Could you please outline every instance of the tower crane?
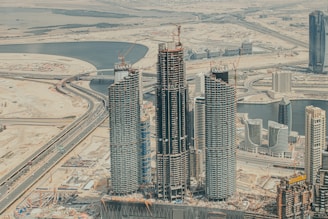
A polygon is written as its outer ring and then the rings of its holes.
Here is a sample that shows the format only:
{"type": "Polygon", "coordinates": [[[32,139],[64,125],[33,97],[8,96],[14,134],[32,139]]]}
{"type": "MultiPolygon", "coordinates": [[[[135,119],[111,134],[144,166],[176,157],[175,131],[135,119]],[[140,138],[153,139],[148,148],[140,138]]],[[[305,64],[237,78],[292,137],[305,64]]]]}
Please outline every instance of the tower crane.
{"type": "Polygon", "coordinates": [[[136,40],[128,49],[126,52],[121,55],[119,53],[118,59],[120,60],[121,64],[121,65],[125,65],[125,58],[132,50],[135,46],[136,44],[136,40]]]}

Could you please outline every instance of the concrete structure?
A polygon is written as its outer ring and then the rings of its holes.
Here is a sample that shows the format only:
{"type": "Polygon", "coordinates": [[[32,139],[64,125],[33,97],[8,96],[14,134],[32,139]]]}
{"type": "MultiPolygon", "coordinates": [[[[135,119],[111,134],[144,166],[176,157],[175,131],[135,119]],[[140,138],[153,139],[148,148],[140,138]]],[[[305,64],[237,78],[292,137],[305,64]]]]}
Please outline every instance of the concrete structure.
{"type": "Polygon", "coordinates": [[[205,114],[206,158],[206,195],[209,200],[224,200],[233,195],[236,190],[236,101],[235,103],[236,94],[235,88],[229,84],[228,75],[228,71],[221,71],[221,69],[213,68],[205,77],[205,114]]]}
{"type": "Polygon", "coordinates": [[[244,41],[241,46],[240,51],[240,55],[251,55],[253,51],[252,48],[252,42],[248,41],[244,41]]]}
{"type": "Polygon", "coordinates": [[[306,184],[304,175],[299,175],[301,176],[296,176],[290,179],[282,179],[277,187],[277,211],[279,219],[283,219],[308,218],[310,214],[310,210],[312,195],[311,193],[312,189],[312,185],[306,184]]]}
{"type": "Polygon", "coordinates": [[[311,72],[318,73],[328,73],[328,17],[321,11],[315,11],[309,14],[309,68],[311,72]]]}
{"type": "Polygon", "coordinates": [[[200,73],[196,75],[195,80],[195,94],[196,98],[198,96],[204,96],[205,88],[205,80],[204,73],[200,73]]]}
{"type": "Polygon", "coordinates": [[[198,149],[194,146],[195,147],[190,148],[190,177],[194,177],[197,181],[201,178],[201,174],[202,174],[204,170],[203,167],[204,167],[203,162],[203,155],[202,150],[198,149]]]}
{"type": "Polygon", "coordinates": [[[288,126],[288,135],[289,135],[292,129],[292,108],[291,103],[287,97],[283,97],[280,103],[279,104],[278,119],[278,123],[283,124],[287,126],[288,126]]]}
{"type": "Polygon", "coordinates": [[[267,218],[274,219],[278,217],[275,215],[261,214],[258,212],[254,213],[242,211],[234,210],[222,209],[215,207],[204,207],[197,205],[172,204],[166,203],[160,203],[152,202],[148,200],[119,197],[115,197],[103,197],[99,203],[100,209],[100,218],[121,219],[121,218],[138,219],[193,219],[197,218],[202,219],[269,219],[267,218]]]}
{"type": "Polygon", "coordinates": [[[142,185],[146,185],[151,183],[152,182],[151,177],[151,157],[150,136],[150,120],[149,115],[142,115],[141,120],[140,126],[141,138],[140,161],[139,159],[140,164],[139,171],[140,171],[139,178],[139,183],[142,185]]]}
{"type": "Polygon", "coordinates": [[[287,92],[291,92],[291,77],[292,77],[290,72],[278,71],[272,73],[272,90],[276,92],[286,93],[287,92]]]}
{"type": "Polygon", "coordinates": [[[187,143],[187,126],[186,122],[187,104],[187,85],[185,71],[185,64],[183,58],[183,48],[180,42],[172,42],[168,43],[163,43],[159,44],[159,48],[157,68],[157,86],[156,91],[157,105],[156,109],[157,131],[157,152],[156,156],[157,168],[157,182],[156,186],[158,198],[171,201],[178,199],[183,199],[187,188],[189,184],[189,149],[187,143]]]}
{"type": "Polygon", "coordinates": [[[269,154],[271,154],[271,156],[280,157],[290,157],[291,152],[288,147],[288,128],[286,125],[277,123],[278,122],[270,121],[269,119],[268,124],[268,134],[269,144],[268,142],[269,150],[269,154]]]}
{"type": "Polygon", "coordinates": [[[328,153],[327,148],[326,150],[322,152],[322,165],[318,172],[317,180],[314,187],[314,200],[313,207],[314,205],[315,217],[313,218],[328,218],[328,153]]]}
{"type": "Polygon", "coordinates": [[[307,182],[313,184],[316,182],[316,178],[317,172],[321,166],[321,152],[325,146],[326,124],[326,120],[325,111],[317,107],[311,106],[307,106],[305,110],[305,150],[304,161],[305,173],[307,177],[307,182]]]}
{"type": "Polygon", "coordinates": [[[122,63],[115,66],[114,72],[116,80],[109,88],[109,116],[110,138],[111,173],[112,190],[114,194],[122,195],[134,192],[139,188],[138,177],[139,173],[138,166],[139,155],[138,150],[140,146],[140,119],[139,86],[139,71],[130,68],[132,66],[122,63]]]}
{"type": "Polygon", "coordinates": [[[258,148],[261,146],[262,142],[262,119],[247,119],[249,120],[245,120],[245,139],[244,150],[247,151],[255,153],[258,153],[258,148]]]}
{"type": "Polygon", "coordinates": [[[194,144],[197,148],[197,149],[201,150],[202,158],[203,163],[199,164],[203,167],[199,167],[203,170],[205,170],[205,153],[206,155],[205,146],[205,98],[203,97],[196,97],[194,100],[194,144]]]}

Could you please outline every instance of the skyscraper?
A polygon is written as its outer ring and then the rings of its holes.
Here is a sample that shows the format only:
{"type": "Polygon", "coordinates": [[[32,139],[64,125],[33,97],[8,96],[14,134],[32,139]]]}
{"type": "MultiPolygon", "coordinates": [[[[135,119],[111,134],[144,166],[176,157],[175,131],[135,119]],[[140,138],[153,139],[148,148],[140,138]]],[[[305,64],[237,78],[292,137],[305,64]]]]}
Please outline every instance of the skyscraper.
{"type": "Polygon", "coordinates": [[[141,130],[141,143],[140,154],[140,158],[139,163],[140,161],[139,170],[140,171],[139,178],[139,183],[142,184],[150,184],[151,182],[151,158],[150,137],[150,119],[149,115],[144,114],[141,118],[141,124],[140,122],[141,130]]]}
{"type": "Polygon", "coordinates": [[[328,72],[328,17],[321,11],[315,11],[309,14],[309,68],[312,72],[317,73],[321,73],[328,72]]]}
{"type": "Polygon", "coordinates": [[[269,147],[269,152],[272,156],[281,157],[289,156],[290,152],[288,146],[288,128],[286,125],[277,123],[278,122],[270,121],[269,119],[268,123],[268,127],[269,147]]]}
{"type": "Polygon", "coordinates": [[[251,152],[256,153],[258,152],[258,148],[261,147],[262,141],[262,119],[247,119],[245,122],[245,150],[251,152]]]}
{"type": "Polygon", "coordinates": [[[109,116],[110,138],[111,173],[111,179],[113,192],[118,195],[121,195],[134,192],[139,188],[138,180],[139,171],[138,168],[138,161],[139,157],[138,150],[140,146],[140,114],[139,91],[139,71],[132,69],[130,65],[122,63],[115,66],[115,81],[109,88],[109,116]]]}
{"type": "Polygon", "coordinates": [[[159,43],[159,49],[157,67],[157,87],[156,91],[157,105],[156,111],[157,129],[157,153],[156,157],[157,167],[157,184],[156,186],[158,198],[171,201],[177,199],[183,199],[189,183],[189,149],[187,143],[187,128],[186,124],[187,102],[187,85],[185,73],[185,64],[183,58],[183,48],[180,42],[159,43]]]}
{"type": "Polygon", "coordinates": [[[305,173],[307,177],[307,182],[314,184],[316,181],[316,176],[317,172],[321,166],[321,154],[324,149],[325,144],[326,126],[326,120],[325,111],[317,107],[311,106],[306,106],[305,113],[306,113],[305,124],[305,155],[304,157],[305,173]]]}
{"type": "Polygon", "coordinates": [[[272,74],[272,90],[274,90],[276,92],[286,93],[287,92],[291,92],[291,73],[289,72],[285,72],[277,71],[273,73],[272,74]]]}
{"type": "Polygon", "coordinates": [[[292,129],[292,108],[291,103],[287,97],[283,97],[280,103],[279,104],[278,119],[278,123],[283,124],[288,126],[288,133],[289,135],[292,129]]]}
{"type": "Polygon", "coordinates": [[[201,154],[202,158],[200,160],[203,162],[199,164],[201,170],[204,170],[205,164],[205,98],[203,97],[196,97],[194,100],[194,144],[197,149],[201,150],[201,154]]]}
{"type": "Polygon", "coordinates": [[[236,113],[235,92],[235,88],[228,83],[228,71],[215,68],[212,68],[210,72],[205,77],[205,111],[206,155],[206,196],[211,200],[224,200],[230,196],[232,196],[236,190],[236,113]]]}

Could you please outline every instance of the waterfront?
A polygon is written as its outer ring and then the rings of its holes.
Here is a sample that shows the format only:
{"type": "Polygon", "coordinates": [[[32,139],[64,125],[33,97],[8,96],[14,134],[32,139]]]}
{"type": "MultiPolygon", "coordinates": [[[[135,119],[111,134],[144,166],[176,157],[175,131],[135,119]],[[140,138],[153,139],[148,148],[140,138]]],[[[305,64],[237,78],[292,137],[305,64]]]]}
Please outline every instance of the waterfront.
{"type": "MultiPolygon", "coordinates": [[[[113,68],[115,63],[119,62],[118,56],[123,54],[131,48],[130,52],[126,55],[125,59],[133,64],[142,58],[147,53],[148,48],[140,44],[136,44],[121,42],[106,42],[99,41],[95,42],[75,42],[53,43],[24,44],[6,45],[0,45],[0,52],[5,53],[36,53],[57,55],[71,57],[86,61],[94,65],[98,69],[104,69],[113,68]]],[[[277,121],[278,115],[278,108],[279,102],[273,102],[275,103],[263,104],[256,104],[238,103],[238,113],[248,113],[250,119],[259,118],[263,119],[263,127],[267,129],[267,121],[270,120],[277,121]]],[[[293,100],[292,102],[293,125],[292,130],[299,132],[300,135],[304,135],[305,111],[305,107],[309,105],[313,105],[326,110],[328,105],[328,102],[323,100],[293,100]]],[[[95,90],[103,93],[107,95],[107,88],[112,81],[108,80],[100,80],[90,82],[90,87],[95,90]]]]}

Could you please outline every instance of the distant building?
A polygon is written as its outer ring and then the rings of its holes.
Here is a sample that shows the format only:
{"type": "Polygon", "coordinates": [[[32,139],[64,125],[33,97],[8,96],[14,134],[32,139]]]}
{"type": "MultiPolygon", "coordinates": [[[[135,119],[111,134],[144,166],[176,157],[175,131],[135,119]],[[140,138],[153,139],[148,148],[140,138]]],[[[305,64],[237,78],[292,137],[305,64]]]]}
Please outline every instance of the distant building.
{"type": "Polygon", "coordinates": [[[113,84],[109,86],[109,116],[110,138],[111,178],[112,188],[113,194],[122,195],[134,192],[139,188],[138,178],[139,176],[138,161],[139,155],[138,150],[140,146],[140,123],[139,74],[138,70],[131,69],[131,66],[127,64],[122,63],[115,66],[114,75],[115,73],[115,80],[113,84]]]}
{"type": "Polygon", "coordinates": [[[205,147],[205,97],[196,97],[194,100],[194,144],[196,149],[201,150],[202,159],[199,159],[203,162],[201,163],[200,164],[200,169],[203,170],[205,169],[205,156],[206,152],[205,147]]]}
{"type": "Polygon", "coordinates": [[[291,103],[287,97],[283,97],[280,103],[279,104],[278,121],[278,123],[283,124],[287,126],[288,126],[288,133],[289,135],[292,129],[292,108],[291,103]]]}
{"type": "Polygon", "coordinates": [[[321,155],[322,149],[323,151],[325,147],[326,125],[326,120],[325,111],[317,107],[311,106],[306,106],[305,113],[305,152],[304,159],[305,173],[307,177],[307,182],[313,184],[316,182],[316,178],[317,172],[321,166],[321,155]]]}
{"type": "Polygon", "coordinates": [[[195,96],[204,96],[205,88],[205,80],[204,73],[198,73],[195,78],[195,96]]]}
{"type": "Polygon", "coordinates": [[[156,117],[157,147],[156,161],[157,175],[157,185],[156,183],[157,197],[160,199],[172,201],[175,200],[183,200],[190,181],[189,164],[189,148],[187,136],[187,109],[188,99],[186,75],[185,71],[184,52],[183,48],[180,42],[159,43],[157,68],[156,105],[156,117]]]}
{"type": "Polygon", "coordinates": [[[268,123],[268,127],[269,145],[269,152],[272,156],[281,157],[290,157],[290,152],[288,146],[288,128],[286,125],[277,123],[278,122],[270,121],[269,119],[268,123]]]}
{"type": "Polygon", "coordinates": [[[291,73],[289,72],[285,72],[277,71],[273,73],[272,74],[272,90],[276,92],[286,93],[287,92],[291,92],[291,73]]]}
{"type": "Polygon", "coordinates": [[[315,11],[309,14],[309,68],[311,72],[318,73],[328,73],[328,17],[321,11],[315,11]]]}
{"type": "Polygon", "coordinates": [[[200,179],[201,175],[204,170],[203,169],[203,157],[202,150],[198,149],[196,148],[198,147],[192,146],[194,147],[190,148],[190,177],[194,177],[197,181],[200,179]]]}
{"type": "Polygon", "coordinates": [[[252,54],[252,42],[248,41],[244,41],[241,46],[240,51],[239,55],[240,54],[241,55],[248,55],[252,54]]]}
{"type": "Polygon", "coordinates": [[[262,119],[247,119],[249,120],[245,120],[245,150],[250,152],[257,153],[258,153],[258,149],[261,145],[262,141],[262,119]]]}
{"type": "Polygon", "coordinates": [[[289,179],[282,179],[277,187],[277,208],[278,218],[281,219],[309,218],[311,210],[312,196],[311,190],[312,192],[312,185],[307,184],[305,181],[306,175],[300,175],[289,179]]]}
{"type": "Polygon", "coordinates": [[[212,68],[210,72],[205,77],[205,120],[206,152],[206,195],[209,200],[224,200],[233,195],[236,190],[236,114],[235,91],[234,86],[230,85],[228,79],[228,71],[222,71],[216,68],[212,68]]]}
{"type": "Polygon", "coordinates": [[[142,185],[149,184],[152,182],[151,177],[151,158],[150,137],[150,120],[149,115],[143,115],[141,118],[140,128],[141,136],[141,143],[140,158],[139,163],[140,161],[140,167],[139,183],[142,185]]]}

